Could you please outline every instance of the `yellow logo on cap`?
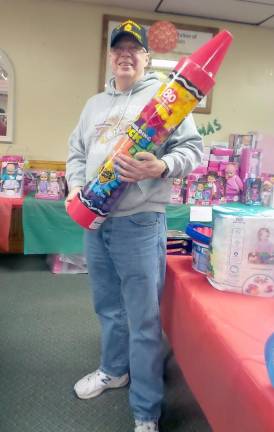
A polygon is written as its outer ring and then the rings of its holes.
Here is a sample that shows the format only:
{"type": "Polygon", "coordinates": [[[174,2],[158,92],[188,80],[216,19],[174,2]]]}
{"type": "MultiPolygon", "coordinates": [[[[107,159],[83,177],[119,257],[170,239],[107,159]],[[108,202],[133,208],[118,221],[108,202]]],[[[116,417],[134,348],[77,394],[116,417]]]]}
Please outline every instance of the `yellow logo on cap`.
{"type": "Polygon", "coordinates": [[[132,25],[128,23],[124,28],[125,31],[127,31],[131,32],[132,30],[132,25]]]}

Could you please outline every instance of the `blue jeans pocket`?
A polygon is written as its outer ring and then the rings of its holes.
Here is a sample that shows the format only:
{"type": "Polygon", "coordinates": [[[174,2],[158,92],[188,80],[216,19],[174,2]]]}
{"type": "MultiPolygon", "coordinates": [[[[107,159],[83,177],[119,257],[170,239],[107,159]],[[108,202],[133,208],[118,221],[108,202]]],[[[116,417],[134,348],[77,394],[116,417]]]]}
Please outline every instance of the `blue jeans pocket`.
{"type": "Polygon", "coordinates": [[[144,226],[153,226],[157,224],[159,218],[158,213],[154,212],[142,212],[132,215],[129,216],[129,220],[135,224],[135,225],[144,226]]]}

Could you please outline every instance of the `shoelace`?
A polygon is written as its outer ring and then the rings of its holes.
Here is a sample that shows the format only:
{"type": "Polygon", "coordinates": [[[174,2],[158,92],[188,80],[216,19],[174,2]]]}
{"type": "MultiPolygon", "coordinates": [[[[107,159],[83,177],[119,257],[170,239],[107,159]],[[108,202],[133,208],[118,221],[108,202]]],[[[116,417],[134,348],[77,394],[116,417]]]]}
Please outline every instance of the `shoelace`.
{"type": "Polygon", "coordinates": [[[87,379],[89,380],[93,378],[95,376],[97,376],[101,378],[102,372],[99,370],[96,371],[88,375],[87,379]]]}

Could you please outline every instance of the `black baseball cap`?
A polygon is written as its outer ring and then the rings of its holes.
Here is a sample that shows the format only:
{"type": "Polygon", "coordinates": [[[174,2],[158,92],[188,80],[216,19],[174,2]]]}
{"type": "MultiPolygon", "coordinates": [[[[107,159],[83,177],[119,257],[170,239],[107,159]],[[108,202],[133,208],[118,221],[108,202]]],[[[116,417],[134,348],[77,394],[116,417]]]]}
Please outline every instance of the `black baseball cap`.
{"type": "Polygon", "coordinates": [[[148,51],[148,42],[145,29],[140,25],[130,19],[128,19],[128,20],[120,24],[113,29],[111,36],[111,47],[113,47],[118,40],[119,40],[121,36],[126,35],[130,35],[143,47],[148,51]]]}

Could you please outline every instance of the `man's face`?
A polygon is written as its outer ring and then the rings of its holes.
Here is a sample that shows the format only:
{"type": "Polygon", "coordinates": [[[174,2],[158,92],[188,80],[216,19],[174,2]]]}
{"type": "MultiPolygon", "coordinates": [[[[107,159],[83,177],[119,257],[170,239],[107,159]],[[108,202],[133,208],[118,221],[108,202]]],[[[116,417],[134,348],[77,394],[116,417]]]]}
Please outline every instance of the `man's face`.
{"type": "Polygon", "coordinates": [[[137,81],[143,77],[145,68],[149,61],[149,54],[145,50],[135,39],[131,37],[126,35],[121,37],[110,51],[110,60],[112,69],[115,79],[117,88],[120,90],[125,90],[130,87],[133,83],[137,81]]]}

